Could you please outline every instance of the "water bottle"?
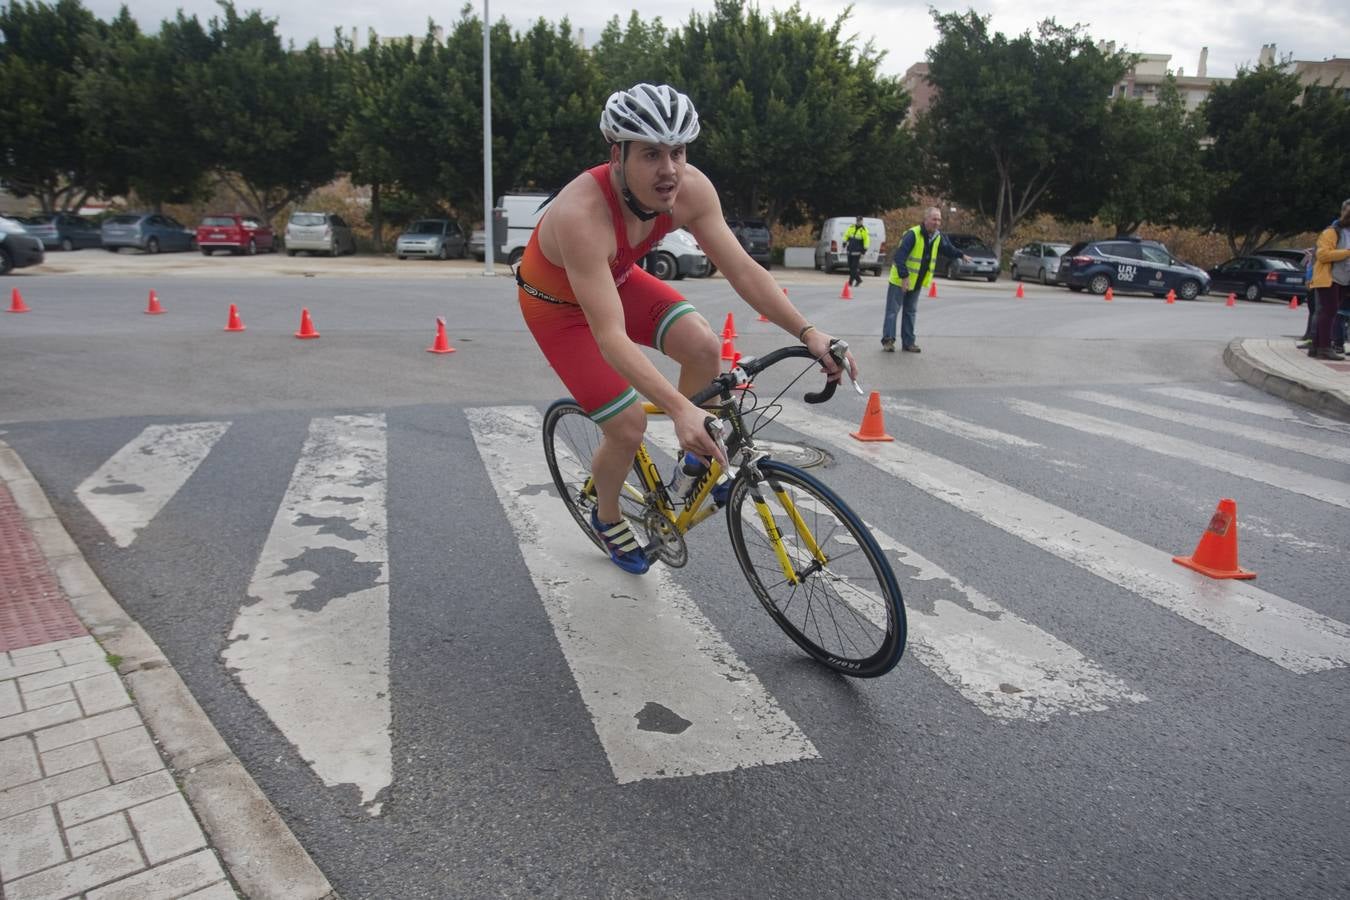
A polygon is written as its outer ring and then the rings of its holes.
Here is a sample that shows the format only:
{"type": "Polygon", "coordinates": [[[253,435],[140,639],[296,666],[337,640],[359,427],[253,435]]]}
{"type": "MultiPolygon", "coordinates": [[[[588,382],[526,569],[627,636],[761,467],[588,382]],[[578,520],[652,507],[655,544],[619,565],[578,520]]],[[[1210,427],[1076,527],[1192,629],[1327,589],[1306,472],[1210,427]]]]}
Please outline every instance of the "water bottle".
{"type": "Polygon", "coordinates": [[[686,452],[681,462],[676,465],[669,488],[672,499],[677,502],[685,500],[698,479],[706,473],[708,467],[702,458],[691,452],[686,452]]]}

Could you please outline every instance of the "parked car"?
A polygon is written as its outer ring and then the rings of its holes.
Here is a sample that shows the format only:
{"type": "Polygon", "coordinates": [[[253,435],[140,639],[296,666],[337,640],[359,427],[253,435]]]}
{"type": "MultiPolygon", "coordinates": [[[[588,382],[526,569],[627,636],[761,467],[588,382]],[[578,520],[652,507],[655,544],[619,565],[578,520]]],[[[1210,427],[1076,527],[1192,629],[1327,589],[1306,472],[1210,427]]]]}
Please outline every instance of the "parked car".
{"type": "Polygon", "coordinates": [[[101,246],[102,242],[99,226],[80,216],[62,212],[28,217],[22,223],[28,232],[42,241],[45,250],[59,249],[64,251],[101,246]]]}
{"type": "Polygon", "coordinates": [[[1266,249],[1255,251],[1252,255],[1256,256],[1282,259],[1290,262],[1299,268],[1303,268],[1303,261],[1306,251],[1302,249],[1286,248],[1276,248],[1274,249],[1266,249]]]}
{"type": "Polygon", "coordinates": [[[1238,294],[1248,301],[1258,301],[1266,297],[1287,301],[1293,297],[1301,302],[1306,299],[1308,289],[1301,265],[1283,258],[1254,255],[1232,259],[1209,270],[1212,289],[1225,293],[1230,292],[1238,294]]]}
{"type": "Polygon", "coordinates": [[[712,265],[691,233],[681,227],[666,234],[642,261],[642,267],[661,280],[682,279],[688,276],[705,277],[712,273],[712,265]]]}
{"type": "Polygon", "coordinates": [[[1061,259],[1071,246],[1067,243],[1032,242],[1013,253],[1010,265],[1010,272],[1012,280],[1025,280],[1029,275],[1044,285],[1056,281],[1061,259]]]}
{"type": "Polygon", "coordinates": [[[104,222],[102,228],[102,246],[111,252],[117,252],[124,247],[131,247],[153,254],[163,251],[190,251],[196,249],[196,234],[169,216],[155,213],[128,213],[113,216],[104,222]]]}
{"type": "Polygon", "coordinates": [[[196,241],[203,255],[210,256],[218,249],[227,250],[234,254],[255,255],[258,251],[275,252],[275,236],[272,228],[253,216],[238,214],[218,214],[204,217],[196,230],[196,241]]]}
{"type": "Polygon", "coordinates": [[[42,240],[28,233],[25,226],[16,220],[0,217],[0,275],[8,274],[12,269],[36,265],[40,265],[44,260],[44,249],[42,240]]]}
{"type": "MultiPolygon", "coordinates": [[[[843,240],[844,231],[856,221],[856,217],[831,217],[824,222],[815,250],[815,269],[831,273],[837,269],[848,269],[847,255],[843,240]]],[[[886,235],[884,222],[877,218],[864,217],[864,222],[869,234],[869,247],[861,257],[860,270],[869,270],[876,276],[881,275],[884,267],[888,272],[891,262],[886,251],[886,235]]]]}
{"type": "Polygon", "coordinates": [[[418,256],[444,260],[464,257],[467,243],[464,233],[458,223],[447,219],[424,219],[413,222],[396,240],[396,255],[401,261],[411,256],[418,256]]]}
{"type": "Polygon", "coordinates": [[[485,229],[474,229],[471,234],[467,246],[467,252],[480,262],[485,260],[486,256],[486,233],[485,229]]]}
{"type": "Polygon", "coordinates": [[[1165,246],[1158,242],[1129,237],[1080,242],[1073,245],[1062,260],[1058,275],[1059,282],[1074,291],[1088,290],[1096,295],[1104,294],[1108,288],[1149,292],[1160,297],[1172,289],[1180,299],[1191,300],[1207,292],[1210,284],[1210,275],[1204,270],[1175,258],[1165,246]]]}
{"type": "Polygon", "coordinates": [[[764,219],[748,217],[730,217],[726,219],[728,226],[751,258],[768,270],[771,263],[772,237],[764,219]]]}
{"type": "Polygon", "coordinates": [[[949,260],[942,274],[947,278],[953,280],[963,277],[982,277],[991,283],[997,279],[1001,266],[993,252],[977,235],[956,233],[946,235],[958,249],[970,259],[970,263],[958,257],[949,260]]]}
{"type": "Polygon", "coordinates": [[[356,254],[356,245],[354,235],[349,225],[338,215],[333,213],[297,211],[292,213],[284,230],[284,244],[288,256],[295,256],[297,252],[322,253],[335,257],[345,253],[356,254]]]}

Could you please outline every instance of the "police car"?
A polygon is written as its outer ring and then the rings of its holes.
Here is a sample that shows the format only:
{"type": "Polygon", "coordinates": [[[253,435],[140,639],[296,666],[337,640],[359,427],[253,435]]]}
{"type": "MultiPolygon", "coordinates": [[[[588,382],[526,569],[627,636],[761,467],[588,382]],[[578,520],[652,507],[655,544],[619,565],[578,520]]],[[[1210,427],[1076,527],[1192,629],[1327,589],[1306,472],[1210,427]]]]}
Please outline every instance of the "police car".
{"type": "Polygon", "coordinates": [[[1161,297],[1171,290],[1181,299],[1190,300],[1208,292],[1211,278],[1206,271],[1176,259],[1162,243],[1136,238],[1114,238],[1103,240],[1081,242],[1072,246],[1062,259],[1056,280],[1073,291],[1087,290],[1095,294],[1104,294],[1107,289],[1149,292],[1161,297]]]}

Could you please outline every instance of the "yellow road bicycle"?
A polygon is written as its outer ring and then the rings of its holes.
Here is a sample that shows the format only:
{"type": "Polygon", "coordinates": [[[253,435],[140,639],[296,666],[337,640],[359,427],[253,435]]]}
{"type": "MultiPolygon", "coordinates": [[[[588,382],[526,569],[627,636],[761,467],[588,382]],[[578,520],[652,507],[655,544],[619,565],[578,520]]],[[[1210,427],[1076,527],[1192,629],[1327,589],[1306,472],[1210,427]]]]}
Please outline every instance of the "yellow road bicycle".
{"type": "MultiPolygon", "coordinates": [[[[770,422],[786,387],[763,408],[748,386],[755,375],[786,359],[806,358],[815,366],[818,362],[804,346],[790,346],[770,352],[762,358],[745,357],[691,400],[709,408],[708,431],[722,443],[736,473],[725,498],[727,525],[738,564],[758,599],[779,627],[813,658],[843,675],[875,678],[893,669],[903,653],[908,625],[895,575],[866,524],[829,488],[802,470],[776,460],[754,445],[754,434],[770,422]],[[754,428],[746,423],[754,414],[754,428]]],[[[647,536],[644,551],[650,560],[681,568],[689,560],[685,534],[718,511],[712,490],[724,473],[715,459],[684,496],[674,496],[644,443],[621,490],[620,505],[636,534],[647,536]]],[[[590,463],[602,436],[599,428],[573,399],[562,399],[549,406],[543,425],[544,450],[554,483],[575,521],[599,548],[605,548],[588,523],[595,502],[590,463]]],[[[828,382],[822,392],[805,394],[808,403],[823,403],[832,396],[838,382],[828,382]]],[[[840,361],[848,345],[838,340],[831,352],[840,361]]],[[[649,415],[665,414],[651,403],[644,404],[649,415]]]]}

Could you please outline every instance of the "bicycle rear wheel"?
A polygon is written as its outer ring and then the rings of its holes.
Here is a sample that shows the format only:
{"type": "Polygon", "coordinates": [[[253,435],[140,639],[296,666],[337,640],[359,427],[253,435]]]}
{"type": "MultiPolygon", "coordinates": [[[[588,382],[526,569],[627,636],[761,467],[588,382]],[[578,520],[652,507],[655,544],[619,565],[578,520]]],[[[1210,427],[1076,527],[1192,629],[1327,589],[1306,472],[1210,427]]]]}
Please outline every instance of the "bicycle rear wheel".
{"type": "Polygon", "coordinates": [[[830,489],[803,471],[770,459],[757,464],[764,480],[756,485],[744,470],[735,482],[727,503],[730,538],[740,566],[757,597],[780,628],[814,659],[841,673],[857,677],[877,677],[893,669],[904,651],[907,627],[901,594],[891,567],[861,519],[830,489]],[[774,541],[760,511],[769,516],[781,540],[774,541]]]}
{"type": "MultiPolygon", "coordinates": [[[[603,436],[600,427],[571,398],[554,402],[546,412],[543,423],[543,437],[546,460],[557,491],[581,529],[602,551],[605,547],[590,525],[590,514],[595,505],[595,497],[591,485],[591,468],[593,455],[603,436]]],[[[641,526],[646,512],[642,483],[637,474],[636,463],[620,494],[620,509],[633,525],[641,526]]]]}

